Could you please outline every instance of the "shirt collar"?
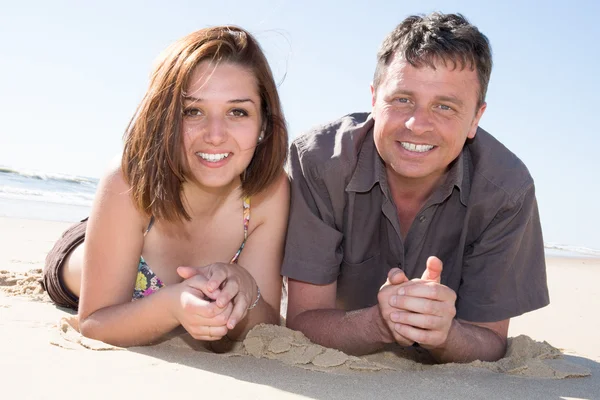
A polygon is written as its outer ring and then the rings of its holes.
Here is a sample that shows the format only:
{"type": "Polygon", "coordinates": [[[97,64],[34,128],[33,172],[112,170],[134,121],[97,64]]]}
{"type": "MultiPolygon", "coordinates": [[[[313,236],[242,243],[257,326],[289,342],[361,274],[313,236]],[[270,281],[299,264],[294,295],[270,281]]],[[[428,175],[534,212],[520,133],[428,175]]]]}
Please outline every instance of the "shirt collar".
{"type": "Polygon", "coordinates": [[[385,166],[376,149],[373,137],[373,130],[374,122],[370,114],[362,128],[367,130],[362,144],[359,150],[357,158],[357,163],[351,178],[345,190],[348,192],[368,192],[376,184],[380,181],[382,174],[385,176],[385,166]]]}
{"type": "Polygon", "coordinates": [[[457,158],[452,162],[448,171],[442,183],[433,194],[429,203],[435,204],[444,202],[452,193],[455,187],[458,189],[461,203],[465,206],[467,206],[470,189],[470,155],[467,146],[464,146],[463,149],[457,158]]]}

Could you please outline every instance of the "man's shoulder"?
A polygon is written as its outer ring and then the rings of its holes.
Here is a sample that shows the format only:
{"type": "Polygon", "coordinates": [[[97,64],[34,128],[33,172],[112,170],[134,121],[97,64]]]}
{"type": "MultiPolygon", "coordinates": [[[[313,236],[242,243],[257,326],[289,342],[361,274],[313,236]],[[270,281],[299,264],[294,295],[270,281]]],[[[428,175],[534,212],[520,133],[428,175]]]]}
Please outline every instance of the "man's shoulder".
{"type": "Polygon", "coordinates": [[[534,184],[532,176],[523,161],[493,136],[479,127],[475,138],[467,142],[467,146],[472,162],[473,168],[472,177],[474,185],[479,185],[491,186],[502,192],[512,201],[516,201],[534,184]]]}
{"type": "Polygon", "coordinates": [[[370,113],[352,113],[330,122],[313,128],[295,139],[292,143],[292,150],[297,153],[300,163],[305,166],[311,166],[328,169],[334,167],[348,167],[352,168],[355,164],[363,142],[373,125],[370,113]]]}

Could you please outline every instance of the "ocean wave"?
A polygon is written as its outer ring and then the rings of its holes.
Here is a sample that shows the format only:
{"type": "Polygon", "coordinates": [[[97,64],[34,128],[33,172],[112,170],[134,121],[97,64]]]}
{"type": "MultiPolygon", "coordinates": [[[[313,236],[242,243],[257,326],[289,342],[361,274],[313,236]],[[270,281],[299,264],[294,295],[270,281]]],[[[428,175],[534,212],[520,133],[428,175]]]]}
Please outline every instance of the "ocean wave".
{"type": "Polygon", "coordinates": [[[600,250],[588,248],[589,247],[579,246],[567,245],[552,243],[545,243],[544,245],[545,249],[557,250],[574,253],[589,255],[598,256],[600,257],[600,250]]]}
{"type": "Polygon", "coordinates": [[[0,173],[10,174],[32,179],[47,181],[50,180],[81,184],[88,186],[97,186],[99,180],[95,178],[86,177],[74,175],[55,173],[48,173],[39,171],[13,168],[0,166],[0,173]]]}
{"type": "Polygon", "coordinates": [[[15,200],[28,200],[81,206],[91,206],[94,197],[93,193],[72,192],[50,191],[31,189],[19,188],[7,186],[0,186],[0,197],[15,200]]]}

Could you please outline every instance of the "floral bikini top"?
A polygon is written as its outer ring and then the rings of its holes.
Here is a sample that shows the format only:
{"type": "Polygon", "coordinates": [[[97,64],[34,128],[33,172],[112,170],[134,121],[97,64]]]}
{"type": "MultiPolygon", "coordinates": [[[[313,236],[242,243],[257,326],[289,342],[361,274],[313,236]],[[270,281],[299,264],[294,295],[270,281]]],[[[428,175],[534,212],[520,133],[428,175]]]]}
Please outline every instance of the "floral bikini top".
{"type": "MultiPolygon", "coordinates": [[[[139,261],[138,270],[135,287],[133,294],[133,300],[137,300],[147,296],[155,292],[164,286],[164,284],[156,275],[141,256],[139,261]]],[[[243,215],[244,239],[237,251],[230,261],[231,264],[236,263],[245,245],[248,235],[248,228],[250,217],[250,197],[243,197],[243,215]]],[[[150,223],[144,234],[145,237],[154,223],[154,217],[151,217],[150,223]]]]}

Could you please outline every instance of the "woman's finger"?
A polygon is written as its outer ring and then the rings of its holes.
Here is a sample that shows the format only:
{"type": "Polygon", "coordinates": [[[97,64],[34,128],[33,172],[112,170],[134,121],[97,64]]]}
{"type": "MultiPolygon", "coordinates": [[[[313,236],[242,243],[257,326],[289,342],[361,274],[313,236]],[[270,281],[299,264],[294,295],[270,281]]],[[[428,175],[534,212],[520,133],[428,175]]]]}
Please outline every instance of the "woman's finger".
{"type": "Polygon", "coordinates": [[[237,323],[245,317],[249,304],[248,300],[242,293],[238,293],[238,294],[233,300],[233,310],[228,320],[227,325],[228,329],[234,329],[237,323]]]}
{"type": "Polygon", "coordinates": [[[181,277],[185,280],[190,278],[196,275],[201,275],[205,276],[206,272],[204,267],[179,266],[176,271],[180,277],[181,277]]]}
{"type": "Polygon", "coordinates": [[[208,281],[207,288],[211,293],[216,291],[226,281],[227,277],[227,272],[225,268],[219,266],[217,267],[210,268],[210,271],[208,275],[209,280],[208,281]]]}
{"type": "Polygon", "coordinates": [[[232,279],[233,280],[227,280],[222,288],[220,293],[215,300],[218,307],[224,307],[231,302],[234,297],[239,293],[239,285],[237,281],[232,279]]]}
{"type": "Polygon", "coordinates": [[[200,298],[208,300],[214,300],[220,293],[220,288],[213,291],[210,291],[208,287],[209,281],[207,278],[201,275],[197,275],[188,279],[183,282],[187,287],[192,289],[195,294],[200,298]]]}
{"type": "Polygon", "coordinates": [[[214,341],[222,339],[228,332],[227,326],[203,326],[196,329],[191,329],[191,331],[187,331],[196,339],[199,340],[214,341]]]}

